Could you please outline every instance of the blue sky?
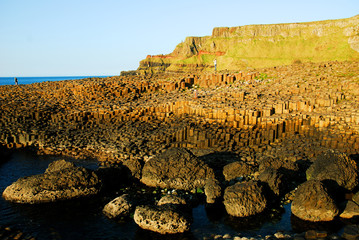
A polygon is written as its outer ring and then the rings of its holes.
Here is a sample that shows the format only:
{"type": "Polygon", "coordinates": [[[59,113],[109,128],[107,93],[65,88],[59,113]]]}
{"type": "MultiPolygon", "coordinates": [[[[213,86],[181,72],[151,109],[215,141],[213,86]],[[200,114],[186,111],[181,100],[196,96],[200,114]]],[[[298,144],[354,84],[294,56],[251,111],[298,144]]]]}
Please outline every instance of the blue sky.
{"type": "Polygon", "coordinates": [[[211,35],[213,28],[223,26],[239,26],[251,24],[263,24],[301,22],[343,18],[347,18],[359,14],[359,0],[341,0],[337,1],[327,0],[284,0],[251,0],[208,0],[204,1],[188,0],[174,1],[164,0],[116,0],[0,0],[0,77],[25,76],[65,76],[88,75],[118,75],[123,70],[132,70],[137,68],[140,60],[144,59],[148,54],[166,54],[172,52],[177,44],[184,40],[186,36],[202,36],[211,35]]]}

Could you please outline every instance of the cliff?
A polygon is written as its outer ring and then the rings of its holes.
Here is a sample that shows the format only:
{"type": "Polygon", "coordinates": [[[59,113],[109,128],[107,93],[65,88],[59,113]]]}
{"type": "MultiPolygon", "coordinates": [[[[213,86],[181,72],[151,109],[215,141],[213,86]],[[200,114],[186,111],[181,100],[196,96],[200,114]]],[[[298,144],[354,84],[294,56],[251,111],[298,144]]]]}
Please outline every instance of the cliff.
{"type": "Polygon", "coordinates": [[[258,25],[250,25],[235,27],[220,27],[214,28],[211,36],[197,37],[187,37],[184,42],[178,44],[172,53],[165,55],[146,56],[148,57],[141,61],[138,71],[142,73],[169,72],[213,71],[213,60],[217,58],[218,71],[226,70],[231,71],[237,71],[243,69],[270,67],[281,65],[286,65],[297,62],[312,62],[356,60],[359,59],[359,14],[351,18],[302,23],[258,25]]]}

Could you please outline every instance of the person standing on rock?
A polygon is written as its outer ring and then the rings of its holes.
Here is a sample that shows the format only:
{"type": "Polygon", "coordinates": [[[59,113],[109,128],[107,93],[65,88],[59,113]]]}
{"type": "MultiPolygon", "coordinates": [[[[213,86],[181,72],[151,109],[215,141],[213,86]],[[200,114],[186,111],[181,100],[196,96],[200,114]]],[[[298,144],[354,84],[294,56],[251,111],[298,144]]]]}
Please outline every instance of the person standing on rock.
{"type": "Polygon", "coordinates": [[[215,58],[214,63],[215,73],[217,70],[217,60],[215,58]]]}
{"type": "Polygon", "coordinates": [[[18,81],[16,77],[14,78],[15,84],[16,85],[18,85],[18,81]]]}

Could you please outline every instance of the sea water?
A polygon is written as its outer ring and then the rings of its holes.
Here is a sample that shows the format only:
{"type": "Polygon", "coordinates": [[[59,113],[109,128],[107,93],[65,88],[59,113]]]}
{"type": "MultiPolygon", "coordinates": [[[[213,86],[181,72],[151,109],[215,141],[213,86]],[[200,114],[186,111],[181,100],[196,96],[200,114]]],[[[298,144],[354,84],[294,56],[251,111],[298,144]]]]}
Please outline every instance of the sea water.
{"type": "MultiPolygon", "coordinates": [[[[32,205],[11,203],[0,198],[0,226],[8,226],[14,229],[20,230],[35,237],[39,240],[60,239],[166,239],[166,237],[140,229],[131,218],[123,222],[109,219],[102,214],[102,209],[109,199],[100,198],[65,201],[59,203],[37,204],[32,205]]],[[[264,221],[258,221],[258,219],[251,219],[247,223],[236,220],[229,219],[222,209],[209,209],[205,205],[201,204],[193,209],[193,224],[190,232],[183,235],[172,236],[172,239],[201,239],[205,236],[209,236],[213,233],[222,234],[228,233],[234,235],[240,233],[244,235],[250,236],[258,234],[273,234],[276,230],[281,229],[291,230],[289,206],[280,214],[274,219],[268,219],[264,221]]],[[[46,169],[48,164],[61,157],[47,156],[40,156],[27,152],[15,152],[7,159],[0,162],[0,192],[2,193],[7,186],[21,177],[43,173],[46,169]]],[[[96,161],[92,160],[80,161],[74,159],[76,165],[80,165],[94,170],[98,167],[96,161]]]]}
{"type": "MultiPolygon", "coordinates": [[[[18,84],[29,84],[42,82],[51,81],[55,81],[72,80],[88,78],[93,77],[110,77],[108,76],[51,76],[49,77],[16,77],[18,81],[18,84]]],[[[0,77],[0,85],[15,85],[15,77],[0,77]]]]}

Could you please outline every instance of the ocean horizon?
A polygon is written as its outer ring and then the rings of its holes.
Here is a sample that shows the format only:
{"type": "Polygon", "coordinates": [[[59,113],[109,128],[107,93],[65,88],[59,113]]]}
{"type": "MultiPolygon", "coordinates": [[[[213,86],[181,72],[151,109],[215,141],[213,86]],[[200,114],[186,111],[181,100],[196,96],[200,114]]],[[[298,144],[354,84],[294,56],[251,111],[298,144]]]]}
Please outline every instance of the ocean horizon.
{"type": "MultiPolygon", "coordinates": [[[[53,81],[73,80],[88,78],[96,77],[100,78],[107,77],[109,77],[113,75],[110,75],[106,76],[62,76],[34,77],[16,77],[19,85],[25,84],[40,83],[40,82],[53,81]]],[[[0,85],[15,85],[15,77],[0,77],[0,85]]]]}

